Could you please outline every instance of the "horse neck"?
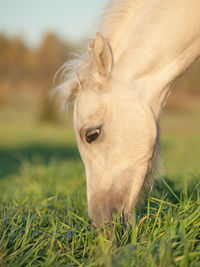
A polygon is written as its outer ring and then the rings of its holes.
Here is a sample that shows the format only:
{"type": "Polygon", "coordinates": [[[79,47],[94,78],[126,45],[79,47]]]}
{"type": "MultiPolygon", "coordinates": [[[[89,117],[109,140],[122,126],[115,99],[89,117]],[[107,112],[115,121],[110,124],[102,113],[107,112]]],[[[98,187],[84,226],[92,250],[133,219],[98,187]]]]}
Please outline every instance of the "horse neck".
{"type": "Polygon", "coordinates": [[[113,34],[107,30],[105,33],[110,41],[113,51],[115,67],[114,66],[113,77],[120,77],[120,79],[126,81],[138,88],[138,94],[144,99],[151,99],[151,104],[157,117],[158,117],[161,109],[166,99],[172,85],[177,78],[183,74],[200,55],[200,22],[199,18],[200,0],[167,0],[143,0],[139,1],[130,1],[135,3],[133,8],[129,11],[118,26],[118,31],[113,31],[113,34]]]}

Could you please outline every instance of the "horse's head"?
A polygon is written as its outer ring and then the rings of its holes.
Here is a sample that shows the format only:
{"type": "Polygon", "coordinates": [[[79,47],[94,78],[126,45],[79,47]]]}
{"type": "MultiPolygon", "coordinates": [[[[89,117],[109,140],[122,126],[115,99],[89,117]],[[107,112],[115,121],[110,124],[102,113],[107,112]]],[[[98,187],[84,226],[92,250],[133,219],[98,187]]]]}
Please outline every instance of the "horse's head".
{"type": "Polygon", "coordinates": [[[101,222],[111,218],[113,213],[122,210],[127,218],[130,222],[132,210],[138,199],[146,179],[150,172],[157,138],[157,124],[152,110],[140,97],[132,84],[127,81],[120,80],[120,72],[115,65],[111,48],[108,42],[100,34],[96,34],[96,39],[90,46],[89,57],[87,65],[87,70],[80,74],[78,81],[71,82],[71,90],[67,97],[76,94],[76,98],[74,106],[74,128],[79,150],[85,166],[86,171],[87,185],[88,208],[90,218],[97,224],[101,224],[101,222]]]}

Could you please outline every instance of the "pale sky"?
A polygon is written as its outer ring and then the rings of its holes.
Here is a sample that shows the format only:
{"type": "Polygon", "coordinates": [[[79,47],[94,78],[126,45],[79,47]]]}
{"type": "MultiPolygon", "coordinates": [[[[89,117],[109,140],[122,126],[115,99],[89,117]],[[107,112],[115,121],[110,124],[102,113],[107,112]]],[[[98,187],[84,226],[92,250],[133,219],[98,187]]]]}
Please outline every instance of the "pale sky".
{"type": "Polygon", "coordinates": [[[22,36],[27,43],[31,45],[38,45],[44,33],[48,31],[52,31],[59,35],[62,38],[77,42],[84,37],[88,38],[95,30],[98,20],[108,0],[0,0],[0,33],[5,33],[9,36],[22,36]]]}

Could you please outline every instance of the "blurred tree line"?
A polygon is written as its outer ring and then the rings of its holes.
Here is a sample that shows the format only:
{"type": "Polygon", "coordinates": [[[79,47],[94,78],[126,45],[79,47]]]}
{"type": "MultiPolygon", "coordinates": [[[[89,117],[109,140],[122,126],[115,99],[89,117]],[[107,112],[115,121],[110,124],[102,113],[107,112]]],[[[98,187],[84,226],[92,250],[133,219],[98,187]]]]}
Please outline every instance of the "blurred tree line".
{"type": "MultiPolygon", "coordinates": [[[[38,47],[32,48],[26,45],[24,41],[20,38],[8,38],[2,34],[0,34],[0,106],[14,103],[21,104],[26,103],[28,107],[32,104],[41,110],[40,114],[42,119],[55,119],[55,115],[54,110],[56,109],[54,101],[47,101],[48,92],[53,88],[53,81],[56,71],[70,58],[70,52],[74,51],[75,47],[70,42],[62,41],[59,37],[52,33],[47,33],[38,47]]],[[[168,108],[175,109],[181,109],[194,106],[197,96],[200,96],[200,61],[198,61],[189,71],[184,77],[177,82],[176,88],[173,92],[168,102],[168,108]]]]}
{"type": "Polygon", "coordinates": [[[70,43],[65,42],[53,33],[47,33],[38,47],[32,48],[26,45],[24,41],[20,38],[8,38],[4,35],[0,33],[0,105],[22,104],[33,105],[41,108],[41,116],[46,116],[46,119],[53,119],[53,114],[52,109],[56,107],[54,101],[48,99],[48,93],[53,87],[53,80],[56,72],[69,58],[71,53],[74,49],[74,46],[70,43]]]}

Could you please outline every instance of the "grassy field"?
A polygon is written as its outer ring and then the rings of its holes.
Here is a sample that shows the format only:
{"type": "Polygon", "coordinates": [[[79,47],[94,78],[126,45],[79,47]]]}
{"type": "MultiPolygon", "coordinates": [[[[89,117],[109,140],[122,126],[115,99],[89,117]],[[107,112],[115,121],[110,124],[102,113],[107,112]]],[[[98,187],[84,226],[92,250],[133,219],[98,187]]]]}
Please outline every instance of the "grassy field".
{"type": "Polygon", "coordinates": [[[162,171],[156,180],[154,188],[151,193],[145,195],[142,204],[136,209],[132,227],[125,227],[120,225],[118,217],[114,218],[112,227],[101,229],[95,229],[90,223],[87,212],[86,190],[84,168],[77,150],[70,120],[64,124],[40,124],[30,112],[19,111],[3,108],[0,113],[0,266],[142,266],[186,266],[200,266],[200,188],[199,184],[200,178],[200,115],[190,114],[164,113],[161,122],[161,137],[162,171]]]}

